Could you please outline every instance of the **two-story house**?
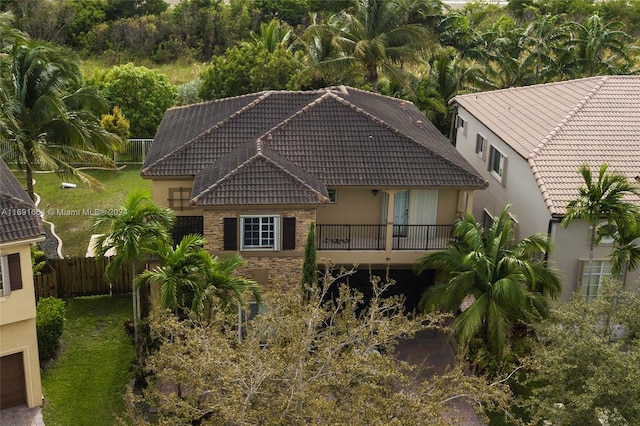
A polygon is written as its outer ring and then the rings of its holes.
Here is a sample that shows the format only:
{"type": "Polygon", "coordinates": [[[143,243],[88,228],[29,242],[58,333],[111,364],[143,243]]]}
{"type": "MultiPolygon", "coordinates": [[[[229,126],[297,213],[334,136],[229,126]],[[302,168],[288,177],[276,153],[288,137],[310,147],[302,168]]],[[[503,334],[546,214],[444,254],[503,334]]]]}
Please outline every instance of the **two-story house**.
{"type": "MultiPolygon", "coordinates": [[[[561,271],[564,281],[562,299],[567,301],[576,290],[588,297],[595,297],[603,278],[612,275],[608,257],[612,249],[612,239],[604,239],[596,249],[591,278],[587,269],[589,255],[588,226],[584,221],[574,222],[565,228],[559,225],[566,213],[567,203],[578,195],[578,189],[585,184],[578,171],[581,164],[588,164],[596,177],[602,163],[608,164],[609,170],[624,174],[633,182],[640,180],[640,76],[604,76],[457,96],[451,101],[457,110],[453,140],[458,150],[489,182],[489,187],[475,198],[473,210],[477,219],[487,222],[510,202],[512,206],[511,211],[521,238],[534,233],[549,233],[555,247],[549,258],[550,262],[561,271]],[[590,281],[592,286],[582,285],[590,281]]],[[[624,277],[626,287],[631,288],[637,282],[640,272],[636,269],[624,277]]],[[[635,197],[629,201],[640,203],[635,197]]]]}
{"type": "Polygon", "coordinates": [[[44,229],[34,204],[16,180],[5,163],[0,158],[0,409],[25,404],[31,407],[42,405],[42,394],[35,319],[36,315],[36,307],[30,246],[34,243],[44,240],[44,229]]]}
{"type": "Polygon", "coordinates": [[[316,225],[318,258],[321,264],[358,265],[361,269],[392,270],[392,278],[404,277],[400,280],[420,294],[416,281],[427,279],[413,276],[413,263],[430,250],[443,249],[450,238],[452,225],[461,214],[471,210],[474,191],[485,188],[486,182],[420,112],[412,103],[342,86],[313,91],[269,91],[170,109],[165,114],[141,171],[142,178],[153,179],[153,201],[176,211],[177,217],[174,240],[189,232],[204,234],[209,251],[216,255],[239,252],[247,262],[246,273],[264,286],[299,286],[305,244],[312,221],[316,225]]]}

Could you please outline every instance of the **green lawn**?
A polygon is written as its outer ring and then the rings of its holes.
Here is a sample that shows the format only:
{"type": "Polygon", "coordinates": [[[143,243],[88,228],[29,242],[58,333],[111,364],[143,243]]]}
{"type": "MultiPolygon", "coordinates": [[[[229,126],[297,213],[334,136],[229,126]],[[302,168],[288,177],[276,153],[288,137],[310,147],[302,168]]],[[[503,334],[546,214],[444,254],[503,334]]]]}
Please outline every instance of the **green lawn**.
{"type": "Polygon", "coordinates": [[[62,348],[59,358],[43,373],[43,385],[45,400],[43,411],[44,422],[47,426],[86,425],[96,426],[117,424],[117,419],[125,419],[125,409],[124,396],[129,377],[129,367],[135,356],[132,340],[124,331],[124,321],[131,316],[131,294],[122,295],[75,298],[67,302],[66,314],[67,318],[61,344],[62,348]]]}
{"type": "MultiPolygon", "coordinates": [[[[104,209],[118,209],[123,203],[129,190],[141,188],[151,190],[151,181],[142,179],[139,175],[139,166],[129,166],[121,171],[91,170],[85,171],[102,183],[104,189],[100,191],[91,190],[85,183],[66,177],[64,181],[76,184],[77,188],[67,189],[62,188],[63,179],[52,173],[35,173],[36,184],[33,190],[43,198],[38,208],[44,211],[46,220],[54,223],[57,233],[63,241],[63,255],[72,257],[77,256],[85,257],[91,233],[92,219],[97,211],[104,209]]],[[[16,176],[24,182],[23,174],[16,173],[16,176]]]]}

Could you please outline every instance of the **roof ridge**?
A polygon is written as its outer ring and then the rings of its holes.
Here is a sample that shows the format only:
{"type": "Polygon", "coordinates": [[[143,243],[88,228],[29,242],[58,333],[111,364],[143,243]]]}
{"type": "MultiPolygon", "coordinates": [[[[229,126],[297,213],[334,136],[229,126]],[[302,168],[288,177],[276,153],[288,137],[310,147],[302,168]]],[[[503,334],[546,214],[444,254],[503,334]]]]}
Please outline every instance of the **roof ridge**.
{"type": "Polygon", "coordinates": [[[167,111],[183,109],[192,108],[190,107],[205,105],[207,104],[220,103],[227,101],[234,100],[254,96],[258,94],[262,94],[271,91],[265,90],[262,91],[240,95],[203,101],[193,103],[185,105],[180,105],[171,107],[166,110],[167,111]]]}
{"type": "MultiPolygon", "coordinates": [[[[330,91],[327,92],[284,120],[280,123],[269,130],[257,140],[262,142],[265,137],[270,140],[273,132],[283,127],[295,117],[302,114],[312,108],[319,104],[326,99],[330,98],[349,107],[350,108],[368,118],[375,123],[383,126],[395,134],[412,142],[420,147],[428,150],[431,154],[456,167],[468,173],[468,170],[461,165],[453,161],[447,157],[422,144],[414,138],[402,132],[383,120],[330,91]]],[[[391,98],[383,95],[379,96],[399,101],[398,102],[411,102],[395,98],[391,98]]],[[[418,120],[412,124],[422,126],[422,120],[418,120]]],[[[362,91],[370,94],[371,92],[362,91]]]]}
{"type": "Polygon", "coordinates": [[[542,152],[555,138],[572,119],[588,104],[598,91],[600,91],[604,85],[608,80],[608,76],[602,76],[598,82],[576,105],[551,131],[534,149],[527,157],[527,161],[549,212],[552,215],[558,213],[554,206],[543,178],[536,164],[535,160],[542,152]]]}
{"type": "MultiPolygon", "coordinates": [[[[209,128],[195,136],[191,139],[176,149],[166,154],[143,169],[142,168],[140,174],[144,174],[149,169],[165,161],[178,155],[178,154],[197,142],[199,138],[210,133],[239,116],[241,114],[254,107],[268,97],[275,91],[263,91],[258,97],[245,106],[241,108],[209,128]]],[[[224,98],[228,100],[232,98],[224,98]]],[[[242,97],[240,96],[235,98],[242,97]]]]}
{"type": "Polygon", "coordinates": [[[4,192],[0,192],[0,198],[2,198],[6,200],[28,208],[33,209],[37,208],[33,202],[33,201],[30,202],[18,197],[16,197],[8,193],[4,192]]]}

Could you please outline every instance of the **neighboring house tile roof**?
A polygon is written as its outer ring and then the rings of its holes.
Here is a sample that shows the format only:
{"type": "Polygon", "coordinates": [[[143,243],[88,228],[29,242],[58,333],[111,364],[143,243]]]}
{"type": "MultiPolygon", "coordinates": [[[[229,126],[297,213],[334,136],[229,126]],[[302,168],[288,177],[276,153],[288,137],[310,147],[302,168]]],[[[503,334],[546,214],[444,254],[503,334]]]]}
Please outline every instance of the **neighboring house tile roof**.
{"type": "Polygon", "coordinates": [[[640,76],[602,76],[569,81],[457,96],[452,101],[467,111],[527,160],[549,211],[553,215],[564,215],[568,201],[576,197],[580,186],[585,184],[578,172],[579,166],[587,162],[596,173],[601,164],[607,163],[610,171],[622,173],[632,181],[640,174],[640,76]]]}
{"type": "Polygon", "coordinates": [[[314,91],[300,92],[267,91],[256,94],[171,109],[166,112],[141,173],[144,177],[174,177],[195,176],[192,200],[197,205],[293,204],[323,203],[327,201],[327,186],[447,187],[484,188],[487,183],[421,113],[413,103],[341,86],[314,91]]]}
{"type": "Polygon", "coordinates": [[[25,191],[20,185],[2,159],[0,157],[0,244],[10,242],[34,238],[44,234],[44,229],[41,222],[41,218],[36,212],[36,207],[25,191]]]}

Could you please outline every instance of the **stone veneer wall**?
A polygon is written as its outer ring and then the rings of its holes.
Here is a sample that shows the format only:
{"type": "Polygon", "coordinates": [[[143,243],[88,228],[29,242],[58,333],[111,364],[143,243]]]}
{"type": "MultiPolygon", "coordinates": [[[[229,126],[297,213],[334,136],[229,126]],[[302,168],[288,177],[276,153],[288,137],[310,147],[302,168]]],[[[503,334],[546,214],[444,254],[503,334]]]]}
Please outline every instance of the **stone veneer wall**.
{"type": "MultiPolygon", "coordinates": [[[[254,279],[259,282],[263,291],[273,290],[282,291],[298,291],[302,270],[304,249],[309,231],[310,223],[316,221],[316,209],[291,209],[289,210],[279,210],[260,211],[266,214],[278,214],[282,217],[296,217],[296,249],[276,252],[253,251],[239,252],[246,261],[246,265],[238,270],[239,274],[245,277],[254,279]]],[[[223,219],[229,217],[239,217],[245,211],[237,210],[214,210],[204,212],[203,225],[204,237],[207,241],[206,250],[221,257],[231,252],[223,251],[223,219]]],[[[257,212],[252,210],[251,215],[257,212]]]]}

